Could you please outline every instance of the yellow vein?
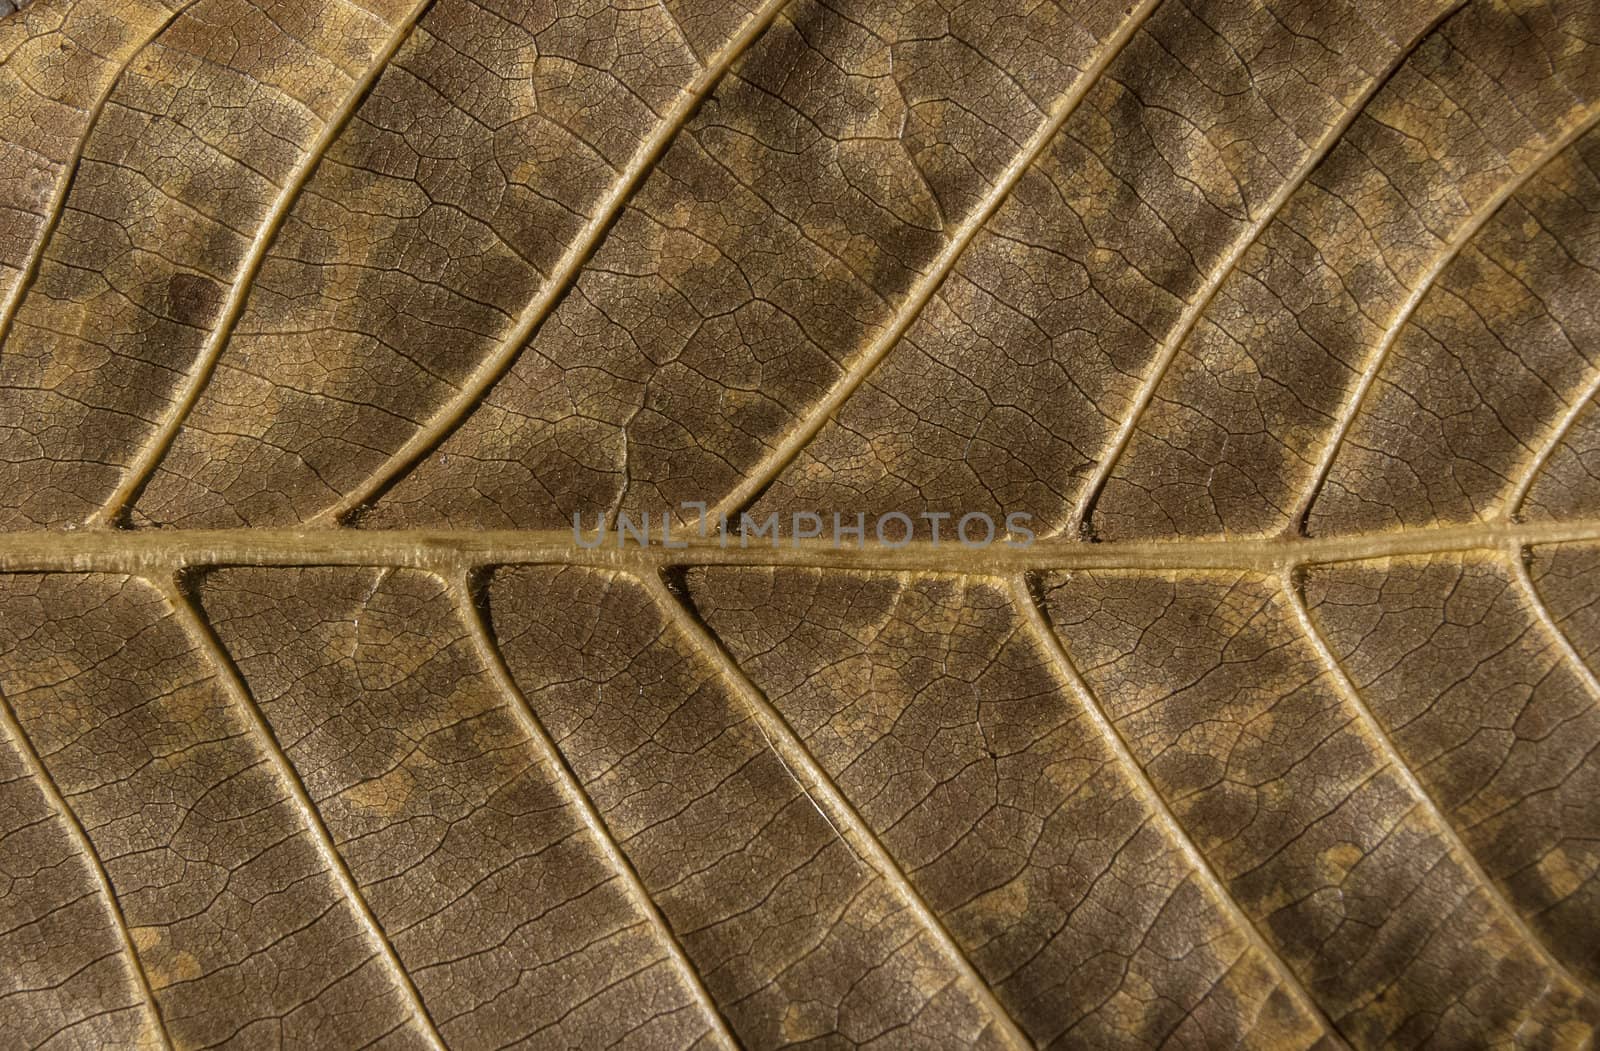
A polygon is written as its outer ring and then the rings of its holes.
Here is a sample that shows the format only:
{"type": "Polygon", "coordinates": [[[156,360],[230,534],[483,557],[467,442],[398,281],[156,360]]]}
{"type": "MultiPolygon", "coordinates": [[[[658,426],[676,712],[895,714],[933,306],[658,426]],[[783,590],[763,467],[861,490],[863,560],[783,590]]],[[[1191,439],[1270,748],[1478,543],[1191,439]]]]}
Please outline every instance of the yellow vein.
{"type": "Polygon", "coordinates": [[[1064,538],[1044,539],[1025,547],[1000,544],[981,549],[919,541],[898,548],[875,543],[858,548],[811,541],[790,545],[721,546],[717,537],[687,537],[682,547],[662,545],[587,548],[575,543],[571,530],[399,530],[297,529],[0,531],[0,572],[123,572],[143,575],[186,566],[237,565],[285,566],[342,565],[431,567],[525,563],[583,565],[646,573],[667,566],[710,565],[798,566],[852,571],[914,571],[1004,575],[1031,570],[1124,569],[1175,571],[1190,569],[1239,569],[1273,573],[1289,566],[1501,548],[1510,543],[1531,544],[1600,541],[1600,518],[1523,523],[1491,522],[1337,536],[1089,543],[1064,538]]]}
{"type": "Polygon", "coordinates": [[[1355,388],[1340,411],[1333,434],[1326,444],[1307,488],[1290,517],[1287,529],[1303,533],[1312,507],[1321,492],[1336,457],[1390,351],[1427,294],[1444,271],[1495,213],[1522,187],[1600,119],[1600,104],[1551,142],[1523,170],[1508,177],[1495,192],[1450,238],[1417,281],[1386,328],[1362,370],[1355,388]]]}
{"type": "Polygon", "coordinates": [[[1600,679],[1571,641],[1570,637],[1555,619],[1533,581],[1525,555],[1527,548],[1521,544],[1514,543],[1508,546],[1508,559],[1514,577],[1523,592],[1536,618],[1548,637],[1557,647],[1566,663],[1582,682],[1593,701],[1600,704],[1600,679]]]}
{"type": "Polygon", "coordinates": [[[574,285],[580,273],[630,199],[690,117],[715,88],[735,61],[761,36],[784,7],[788,0],[767,0],[676,101],[637,151],[577,237],[569,244],[540,291],[492,353],[475,368],[455,394],[431,419],[359,484],[338,501],[318,514],[313,521],[323,524],[335,524],[383,493],[447,438],[474,409],[485,393],[511,368],[521,351],[574,285]]]}
{"type": "Polygon", "coordinates": [[[1591,407],[1600,391],[1600,370],[1596,370],[1583,392],[1574,399],[1540,447],[1520,474],[1516,485],[1507,500],[1502,513],[1508,519],[1516,518],[1542,469],[1566,437],[1580,416],[1591,407]]]}
{"type": "Polygon", "coordinates": [[[134,985],[145,1002],[152,1029],[163,1048],[171,1049],[173,1045],[164,1023],[158,1003],[132,938],[130,929],[103,863],[76,814],[70,806],[24,731],[8,699],[0,692],[0,731],[12,739],[35,784],[39,787],[47,802],[62,819],[88,866],[116,928],[134,985]]]}
{"type": "Polygon", "coordinates": [[[1108,448],[1096,463],[1095,469],[1064,531],[1070,536],[1089,531],[1094,507],[1181,347],[1226,281],[1279,213],[1342,138],[1373,97],[1434,30],[1466,3],[1460,0],[1443,9],[1411,42],[1397,51],[1387,70],[1370,78],[1365,87],[1307,153],[1298,166],[1267,201],[1259,217],[1236,238],[1228,255],[1213,268],[1201,290],[1187,305],[1159,349],[1156,356],[1108,448]]]}
{"type": "Polygon", "coordinates": [[[1506,896],[1500,884],[1489,875],[1412,768],[1404,759],[1386,729],[1368,706],[1310,617],[1295,570],[1291,569],[1282,574],[1280,582],[1286,599],[1293,610],[1302,633],[1333,680],[1337,691],[1351,707],[1383,760],[1402,780],[1407,789],[1438,830],[1447,850],[1485,894],[1543,965],[1582,995],[1591,995],[1594,990],[1574,973],[1548,948],[1506,896]]]}
{"type": "Polygon", "coordinates": [[[1038,159],[1093,86],[1157,6],[1160,0],[1142,0],[1060,100],[1026,145],[1001,174],[979,207],[965,218],[932,265],[915,284],[889,326],[880,333],[834,385],[737,486],[718,502],[711,515],[735,515],[758,497],[804,449],[836,411],[853,394],[906,333],[943,284],[970,243],[1008,197],[1025,172],[1038,159]]]}
{"type": "Polygon", "coordinates": [[[1032,1048],[1034,1044],[1017,1025],[943,923],[910,881],[902,868],[783,717],[714,636],[655,573],[643,573],[639,578],[668,622],[707,659],[750,710],[756,726],[816,806],[828,808],[823,816],[837,830],[842,827],[849,838],[845,843],[877,871],[880,877],[903,899],[939,949],[972,990],[1008,1043],[1015,1048],[1032,1048]]]}
{"type": "Polygon", "coordinates": [[[1278,951],[1263,936],[1253,920],[1243,910],[1227,886],[1189,834],[1132,751],[1121,732],[1083,678],[1048,621],[1025,576],[1018,575],[1009,579],[1013,603],[1032,631],[1070,693],[1074,695],[1103,740],[1107,742],[1147,806],[1166,826],[1171,838],[1209,893],[1226,911],[1234,926],[1245,936],[1249,944],[1280,973],[1285,990],[1307,1016],[1319,1025],[1330,1038],[1344,1045],[1342,1035],[1278,951]]]}
{"type": "Polygon", "coordinates": [[[103,526],[116,521],[144,487],[159,461],[163,458],[209,382],[218,361],[242,315],[247,298],[272,244],[329,148],[344,131],[385,70],[435,0],[421,0],[401,19],[345,98],[339,109],[332,115],[282,187],[242,261],[221,312],[157,431],[148,439],[110,497],[88,520],[90,526],[103,526]]]}
{"type": "Polygon", "coordinates": [[[328,869],[388,966],[404,998],[408,1001],[423,1037],[436,1051],[444,1051],[445,1045],[417,989],[343,859],[306,788],[232,660],[192,598],[174,575],[153,579],[198,648],[245,717],[281,781],[286,786],[328,869]]]}
{"type": "Polygon", "coordinates": [[[24,270],[6,303],[0,306],[0,347],[4,344],[23,300],[37,277],[47,249],[66,210],[66,203],[80,168],[88,142],[100,119],[105,106],[139,55],[174,24],[198,0],[187,0],[176,8],[132,50],[88,111],[83,132],[76,140],[44,219],[38,239],[30,253],[24,270]]]}
{"type": "Polygon", "coordinates": [[[452,575],[449,584],[479,657],[503,695],[510,699],[512,709],[527,734],[554,771],[562,787],[614,871],[618,874],[675,964],[693,994],[699,1000],[713,1030],[725,1046],[733,1050],[741,1046],[695,967],[626,854],[621,848],[578,777],[517,684],[493,638],[473,594],[469,571],[463,568],[452,575]]]}

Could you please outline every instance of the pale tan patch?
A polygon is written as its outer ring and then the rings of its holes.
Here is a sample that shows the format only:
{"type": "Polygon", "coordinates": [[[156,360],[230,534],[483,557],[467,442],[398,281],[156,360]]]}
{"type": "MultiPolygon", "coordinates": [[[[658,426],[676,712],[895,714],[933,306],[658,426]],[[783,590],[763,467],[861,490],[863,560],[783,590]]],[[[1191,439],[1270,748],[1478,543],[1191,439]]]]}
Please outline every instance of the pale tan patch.
{"type": "Polygon", "coordinates": [[[362,811],[387,818],[395,817],[402,812],[415,791],[414,776],[406,767],[399,767],[378,778],[362,782],[347,789],[341,794],[341,798],[362,811]]]}
{"type": "Polygon", "coordinates": [[[1363,860],[1365,855],[1360,845],[1350,842],[1342,842],[1321,851],[1318,856],[1318,869],[1323,878],[1332,883],[1342,883],[1352,869],[1363,860]]]}
{"type": "Polygon", "coordinates": [[[153,927],[133,927],[130,932],[136,950],[142,953],[150,951],[162,942],[164,935],[161,928],[153,927]]]}
{"type": "Polygon", "coordinates": [[[786,1042],[799,1043],[820,1038],[829,1034],[834,1028],[834,1012],[825,1005],[812,1001],[800,1001],[789,1004],[784,1012],[781,1025],[786,1042]]]}
{"type": "Polygon", "coordinates": [[[1592,873],[1584,871],[1565,850],[1557,848],[1546,854],[1538,863],[1537,870],[1542,880],[1557,898],[1567,898],[1577,891],[1592,873]]]}

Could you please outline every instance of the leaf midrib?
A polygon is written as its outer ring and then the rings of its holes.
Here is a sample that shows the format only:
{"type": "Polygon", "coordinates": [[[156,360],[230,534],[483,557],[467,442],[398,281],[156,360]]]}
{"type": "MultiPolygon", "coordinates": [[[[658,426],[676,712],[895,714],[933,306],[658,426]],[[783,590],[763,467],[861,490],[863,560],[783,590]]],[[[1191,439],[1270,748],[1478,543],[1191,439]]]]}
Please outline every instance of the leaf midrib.
{"type": "Polygon", "coordinates": [[[1190,539],[1097,543],[1065,538],[1044,538],[1025,546],[997,542],[985,548],[967,548],[952,540],[920,540],[898,547],[873,541],[858,548],[815,541],[741,544],[739,536],[673,536],[673,546],[665,546],[653,524],[650,544],[617,548],[612,537],[601,547],[587,548],[577,543],[571,530],[366,530],[343,528],[184,530],[110,529],[0,532],[0,572],[120,572],[147,575],[187,567],[250,565],[277,567],[325,565],[401,566],[440,569],[509,564],[549,564],[605,567],[633,572],[653,572],[663,567],[698,565],[788,566],[838,570],[950,573],[1001,576],[1028,571],[1097,569],[1281,571],[1303,565],[1565,543],[1600,542],[1600,516],[1519,524],[1505,520],[1332,536],[1190,539]]]}

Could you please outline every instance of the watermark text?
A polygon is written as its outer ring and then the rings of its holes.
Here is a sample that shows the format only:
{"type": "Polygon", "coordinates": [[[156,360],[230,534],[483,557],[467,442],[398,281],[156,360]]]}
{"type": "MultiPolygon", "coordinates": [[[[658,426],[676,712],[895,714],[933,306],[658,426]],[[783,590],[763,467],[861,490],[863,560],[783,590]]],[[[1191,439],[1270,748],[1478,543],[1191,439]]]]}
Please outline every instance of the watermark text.
{"type": "Polygon", "coordinates": [[[864,548],[869,540],[890,550],[906,547],[918,537],[920,522],[932,547],[949,544],[977,550],[997,543],[1012,547],[1029,547],[1037,537],[1031,527],[1032,514],[1012,511],[999,522],[986,512],[925,511],[912,515],[898,510],[870,516],[864,512],[826,514],[810,511],[772,512],[760,517],[744,512],[733,518],[726,514],[716,515],[714,535],[711,531],[712,520],[705,502],[691,501],[679,505],[681,510],[695,512],[694,525],[683,526],[684,517],[672,511],[620,512],[613,517],[600,512],[591,523],[582,512],[573,512],[573,542],[582,549],[657,545],[669,549],[687,548],[690,536],[715,540],[720,547],[784,546],[799,547],[806,543],[825,543],[834,548],[864,548]]]}

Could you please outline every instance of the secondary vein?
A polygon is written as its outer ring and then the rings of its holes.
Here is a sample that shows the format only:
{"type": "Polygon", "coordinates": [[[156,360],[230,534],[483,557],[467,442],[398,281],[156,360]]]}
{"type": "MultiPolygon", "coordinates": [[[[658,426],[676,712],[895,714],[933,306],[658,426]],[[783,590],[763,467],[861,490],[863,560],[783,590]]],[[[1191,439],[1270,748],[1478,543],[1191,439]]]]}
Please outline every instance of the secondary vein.
{"type": "Polygon", "coordinates": [[[474,411],[487,391],[507,373],[540,327],[575,285],[577,278],[617,218],[694,111],[709,96],[736,60],[758,39],[786,5],[787,0],[767,0],[678,99],[641,146],[579,235],[569,244],[541,290],[488,357],[477,366],[448,401],[402,445],[360,483],[314,518],[314,524],[333,525],[385,492],[447,438],[474,411]]]}

